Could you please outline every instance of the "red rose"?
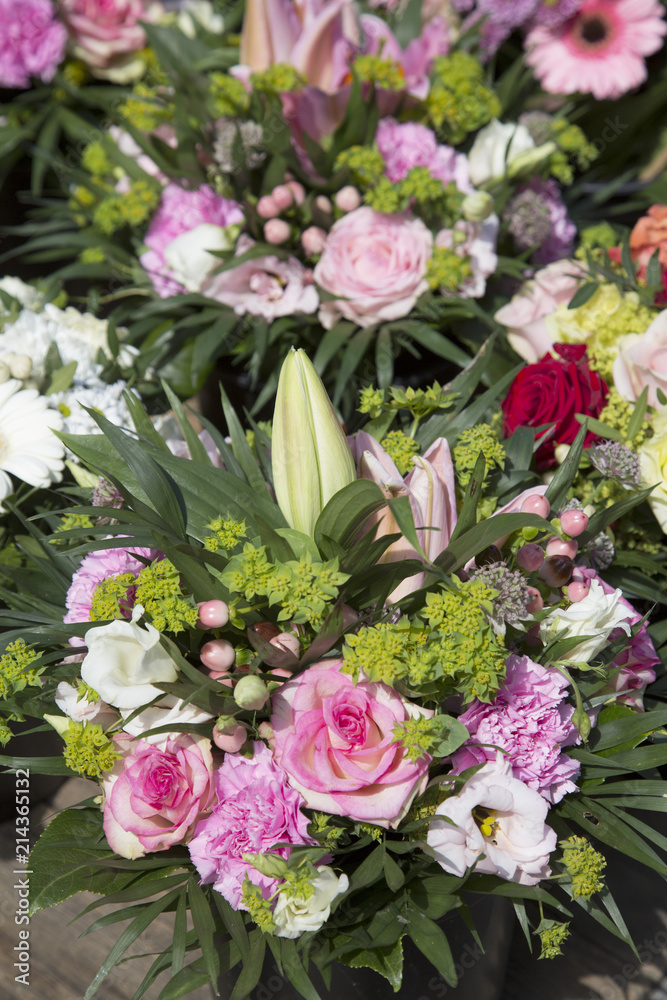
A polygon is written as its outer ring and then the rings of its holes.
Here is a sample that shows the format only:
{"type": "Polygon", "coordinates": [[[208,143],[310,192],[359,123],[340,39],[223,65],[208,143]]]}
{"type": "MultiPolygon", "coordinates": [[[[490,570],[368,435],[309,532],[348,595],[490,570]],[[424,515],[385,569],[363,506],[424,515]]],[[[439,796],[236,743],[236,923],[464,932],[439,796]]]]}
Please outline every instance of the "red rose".
{"type": "MultiPolygon", "coordinates": [[[[502,405],[504,416],[504,433],[508,438],[518,426],[536,427],[547,424],[556,424],[553,431],[535,453],[538,470],[548,469],[555,464],[554,450],[557,444],[572,444],[581,427],[574,415],[581,414],[599,418],[609,391],[605,382],[589,366],[584,345],[553,344],[553,354],[546,354],[537,363],[526,366],[517,375],[502,405]]],[[[598,437],[593,432],[587,432],[584,447],[590,446],[598,437]]]]}

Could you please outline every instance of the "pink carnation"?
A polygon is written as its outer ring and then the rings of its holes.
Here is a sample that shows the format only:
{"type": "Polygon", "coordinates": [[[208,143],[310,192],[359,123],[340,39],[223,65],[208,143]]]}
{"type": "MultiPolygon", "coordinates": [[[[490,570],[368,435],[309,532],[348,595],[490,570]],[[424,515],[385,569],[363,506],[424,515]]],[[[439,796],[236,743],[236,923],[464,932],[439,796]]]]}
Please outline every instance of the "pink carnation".
{"type": "Polygon", "coordinates": [[[299,845],[315,843],[307,836],[308,818],[299,810],[303,802],[301,795],[287,784],[286,774],[273,762],[271,751],[261,742],[255,742],[253,758],[228,754],[214,776],[218,802],[211,814],[198,825],[189,846],[191,858],[205,884],[209,883],[228,900],[234,909],[245,908],[241,903],[243,883],[246,877],[261,888],[265,897],[269,897],[276,887],[276,880],[262,874],[243,859],[243,854],[273,851],[286,859],[290,854],[290,844],[299,845]]]}
{"type": "Polygon", "coordinates": [[[200,285],[211,270],[219,264],[219,259],[206,251],[223,249],[225,227],[243,224],[244,217],[240,204],[216,194],[207,184],[195,190],[187,190],[176,184],[168,184],[163,190],[160,205],[150,224],[144,240],[149,249],[140,257],[140,262],[148,273],[158,295],[165,298],[186,290],[185,285],[178,281],[174,272],[177,258],[185,257],[203,259],[203,274],[199,268],[198,280],[200,285]],[[186,234],[189,239],[187,249],[184,244],[186,234]]]}
{"type": "Polygon", "coordinates": [[[210,808],[214,798],[211,741],[204,737],[174,732],[159,747],[141,740],[134,741],[124,733],[114,737],[115,747],[125,755],[104,778],[103,787],[105,798],[103,827],[109,846],[119,855],[126,858],[142,857],[146,852],[160,851],[188,841],[197,823],[210,808]]]}
{"type": "Polygon", "coordinates": [[[406,701],[392,688],[383,683],[360,680],[355,684],[351,676],[341,673],[342,660],[325,660],[283,685],[273,696],[273,714],[271,719],[275,740],[275,760],[288,776],[289,783],[302,794],[308,807],[386,827],[397,826],[413,799],[424,787],[431,758],[426,754],[414,762],[407,757],[401,745],[394,742],[394,727],[416,714],[432,714],[406,701]]]}
{"type": "Polygon", "coordinates": [[[315,281],[336,299],[322,303],[319,315],[321,324],[329,330],[342,316],[364,327],[400,318],[408,314],[421,294],[427,290],[426,269],[432,253],[433,239],[431,232],[421,220],[408,214],[386,215],[364,206],[342,217],[330,230],[322,255],[314,271],[315,281]]]}
{"type": "Polygon", "coordinates": [[[416,122],[398,123],[395,119],[388,117],[379,122],[375,137],[378,148],[386,163],[385,173],[392,182],[400,181],[406,177],[410,169],[417,167],[425,167],[444,184],[455,182],[459,190],[469,193],[473,190],[470,181],[466,155],[457,153],[452,147],[438,144],[436,136],[431,129],[416,122]]]}
{"type": "MultiPolygon", "coordinates": [[[[126,573],[130,573],[136,576],[145,567],[145,562],[137,557],[142,556],[150,562],[160,554],[155,550],[144,548],[125,549],[120,547],[93,551],[85,556],[72,578],[66,597],[67,612],[63,619],[64,623],[75,623],[90,621],[91,602],[95,588],[105,580],[126,573]]],[[[129,619],[133,600],[133,588],[129,588],[126,595],[127,607],[127,616],[129,619]]],[[[75,644],[81,644],[83,640],[74,639],[75,644]]]]}
{"type": "MultiPolygon", "coordinates": [[[[643,692],[647,685],[655,681],[656,677],[655,667],[661,662],[645,625],[642,625],[637,634],[629,639],[629,643],[622,653],[618,654],[610,665],[610,686],[613,691],[627,692],[619,697],[618,701],[639,709],[643,709],[643,692]]],[[[605,594],[612,594],[616,591],[592,569],[576,567],[573,579],[592,581],[597,580],[605,594]]],[[[644,617],[622,596],[618,600],[619,605],[627,609],[626,621],[631,625],[636,625],[644,617]]],[[[626,634],[622,628],[616,628],[610,633],[608,641],[612,642],[626,634]]]]}
{"type": "MultiPolygon", "coordinates": [[[[306,268],[294,256],[283,261],[274,255],[266,255],[241,263],[235,267],[213,275],[204,282],[201,291],[207,296],[232,308],[239,316],[247,313],[264,317],[269,322],[279,316],[288,316],[297,313],[311,314],[316,311],[319,301],[319,295],[313,283],[312,271],[306,268]]],[[[244,253],[253,246],[253,242],[242,235],[237,249],[239,253],[244,253]]]]}
{"type": "Polygon", "coordinates": [[[507,661],[507,676],[493,704],[486,704],[475,700],[459,718],[469,731],[472,740],[452,756],[454,773],[460,773],[470,767],[496,758],[496,746],[508,753],[514,776],[539,793],[552,804],[577,789],[571,779],[579,770],[579,763],[561,752],[561,747],[579,742],[578,732],[571,722],[573,707],[563,702],[568,681],[556,669],[547,669],[524,656],[510,655],[507,661]]]}
{"type": "Polygon", "coordinates": [[[60,0],[60,12],[70,34],[73,54],[89,66],[94,75],[120,83],[134,79],[140,74],[143,64],[136,61],[136,52],[146,46],[146,35],[139,21],[155,21],[164,11],[163,5],[155,0],[60,0]]]}
{"type": "Polygon", "coordinates": [[[0,0],[0,86],[10,88],[25,88],[30,86],[31,78],[39,78],[45,83],[51,80],[64,57],[67,33],[64,27],[55,17],[55,10],[50,0],[0,0]]]}

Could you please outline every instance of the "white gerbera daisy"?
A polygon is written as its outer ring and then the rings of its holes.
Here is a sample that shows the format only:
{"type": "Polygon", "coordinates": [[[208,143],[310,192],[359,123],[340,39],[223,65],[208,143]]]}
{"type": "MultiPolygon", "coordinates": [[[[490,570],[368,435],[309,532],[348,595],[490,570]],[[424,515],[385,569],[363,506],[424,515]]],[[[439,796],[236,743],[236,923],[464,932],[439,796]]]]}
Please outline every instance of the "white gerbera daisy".
{"type": "Polygon", "coordinates": [[[0,502],[15,490],[9,474],[35,487],[43,487],[60,480],[64,464],[64,447],[52,431],[62,429],[62,419],[59,413],[48,408],[46,399],[33,389],[21,389],[21,381],[11,379],[0,385],[0,502]]]}

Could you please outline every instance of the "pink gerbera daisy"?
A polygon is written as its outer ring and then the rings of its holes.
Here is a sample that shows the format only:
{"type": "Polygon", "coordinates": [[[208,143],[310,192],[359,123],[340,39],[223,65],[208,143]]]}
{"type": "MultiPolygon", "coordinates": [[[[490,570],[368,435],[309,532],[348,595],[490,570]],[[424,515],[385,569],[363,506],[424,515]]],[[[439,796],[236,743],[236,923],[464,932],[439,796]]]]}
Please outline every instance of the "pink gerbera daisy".
{"type": "Polygon", "coordinates": [[[559,94],[590,93],[597,99],[616,98],[642,83],[647,75],[644,58],[660,49],[667,27],[662,17],[663,7],[658,0],[585,0],[576,14],[557,28],[535,26],[526,37],[527,60],[546,91],[559,94]]]}

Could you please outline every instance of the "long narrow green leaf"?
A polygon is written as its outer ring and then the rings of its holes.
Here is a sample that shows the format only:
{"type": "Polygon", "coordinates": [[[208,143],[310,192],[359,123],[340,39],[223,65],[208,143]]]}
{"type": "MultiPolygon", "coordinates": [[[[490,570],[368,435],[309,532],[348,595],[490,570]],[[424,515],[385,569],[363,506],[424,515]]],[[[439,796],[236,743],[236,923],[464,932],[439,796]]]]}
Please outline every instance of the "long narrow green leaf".
{"type": "Polygon", "coordinates": [[[237,416],[222,386],[220,386],[221,397],[224,414],[232,442],[232,449],[237,460],[241,466],[249,484],[254,492],[259,496],[270,499],[270,494],[266,483],[237,416]]]}
{"type": "Polygon", "coordinates": [[[220,964],[214,941],[215,925],[208,899],[199,884],[197,875],[192,875],[188,883],[188,899],[194,927],[202,952],[206,969],[212,986],[217,995],[217,982],[220,971],[220,964]]]}

